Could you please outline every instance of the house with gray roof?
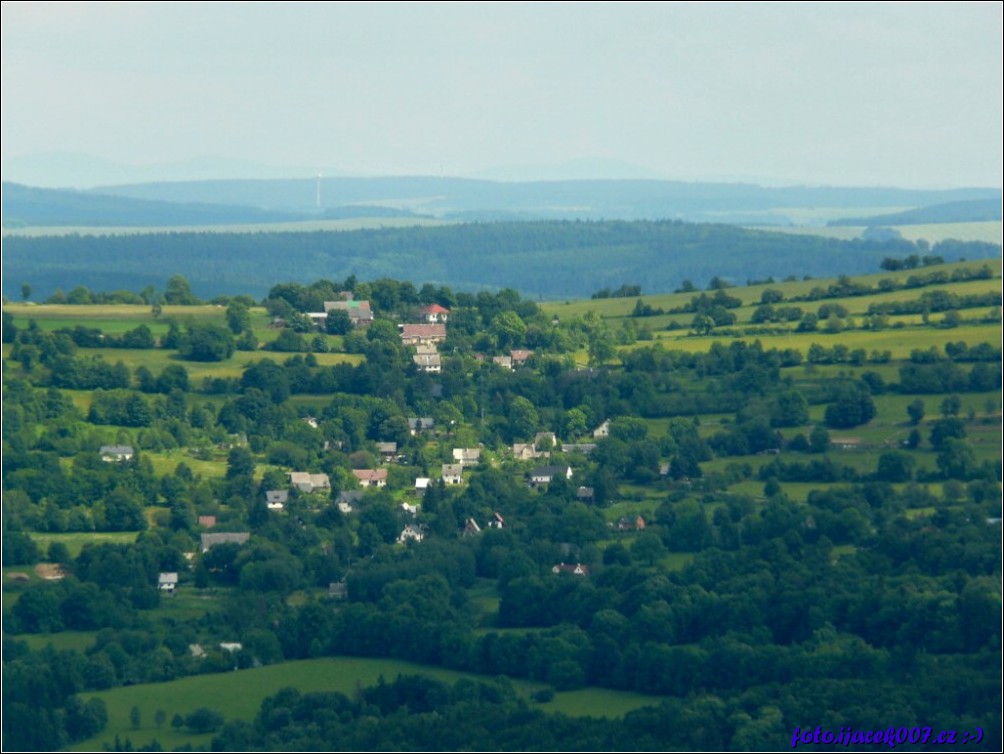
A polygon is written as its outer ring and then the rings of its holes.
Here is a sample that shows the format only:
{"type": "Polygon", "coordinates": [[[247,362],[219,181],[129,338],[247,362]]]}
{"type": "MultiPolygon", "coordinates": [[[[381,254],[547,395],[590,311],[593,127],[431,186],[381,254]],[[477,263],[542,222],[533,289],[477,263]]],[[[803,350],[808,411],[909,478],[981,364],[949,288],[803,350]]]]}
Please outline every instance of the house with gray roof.
{"type": "Polygon", "coordinates": [[[201,533],[201,552],[206,552],[216,545],[230,543],[242,545],[248,541],[250,537],[250,532],[233,532],[229,533],[201,533]]]}

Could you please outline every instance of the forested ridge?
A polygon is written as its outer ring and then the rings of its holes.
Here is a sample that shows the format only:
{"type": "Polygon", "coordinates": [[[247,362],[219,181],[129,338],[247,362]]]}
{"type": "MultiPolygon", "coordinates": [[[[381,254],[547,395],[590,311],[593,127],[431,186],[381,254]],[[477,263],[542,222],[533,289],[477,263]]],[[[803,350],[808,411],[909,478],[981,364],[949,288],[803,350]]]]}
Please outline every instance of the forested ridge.
{"type": "MultiPolygon", "coordinates": [[[[77,743],[120,749],[197,741],[216,750],[465,749],[559,750],[788,749],[795,728],[983,730],[977,751],[1001,747],[1000,272],[989,264],[944,267],[933,257],[886,259],[887,283],[873,288],[844,275],[796,296],[794,283],[771,283],[757,298],[714,278],[707,290],[680,295],[694,349],[674,347],[634,323],[652,320],[640,295],[633,316],[557,315],[512,289],[475,293],[387,278],[273,282],[261,300],[236,295],[204,308],[180,274],[142,307],[87,306],[91,293],[47,320],[47,306],[5,305],[3,402],[4,748],[46,750],[77,743]],[[407,674],[347,693],[267,692],[255,716],[230,713],[226,698],[202,697],[124,710],[106,706],[106,691],[284,663],[343,656],[394,658],[481,676],[452,683],[407,674]],[[547,705],[557,696],[582,689],[648,695],[649,705],[612,720],[554,714],[547,705]],[[428,370],[399,326],[445,312],[438,370],[428,370]],[[814,339],[775,347],[735,332],[769,324],[814,339]],[[368,301],[373,323],[352,326],[347,299],[368,301]],[[797,301],[800,320],[769,322],[762,307],[777,311],[797,301]],[[919,345],[892,351],[875,345],[884,333],[919,345]],[[307,314],[344,302],[316,324],[307,314]],[[529,694],[505,679],[535,684],[529,694]]],[[[545,234],[534,240],[543,252],[558,242],[545,234]]]]}
{"type": "MultiPolygon", "coordinates": [[[[42,297],[80,285],[97,290],[137,289],[160,284],[181,268],[199,296],[264,294],[276,280],[307,281],[353,275],[360,279],[393,278],[420,284],[427,282],[463,290],[514,288],[533,298],[582,298],[602,288],[643,281],[647,293],[674,291],[685,279],[708,279],[717,275],[733,283],[765,278],[783,269],[787,275],[822,277],[873,271],[884,257],[928,253],[929,246],[905,241],[849,241],[749,230],[730,225],[693,224],[676,221],[598,222],[553,221],[521,223],[503,222],[336,232],[256,233],[179,233],[115,236],[5,237],[4,242],[5,294],[16,296],[16,287],[27,280],[42,297]]],[[[1001,248],[993,244],[944,242],[946,261],[997,257],[1001,248]]]]}

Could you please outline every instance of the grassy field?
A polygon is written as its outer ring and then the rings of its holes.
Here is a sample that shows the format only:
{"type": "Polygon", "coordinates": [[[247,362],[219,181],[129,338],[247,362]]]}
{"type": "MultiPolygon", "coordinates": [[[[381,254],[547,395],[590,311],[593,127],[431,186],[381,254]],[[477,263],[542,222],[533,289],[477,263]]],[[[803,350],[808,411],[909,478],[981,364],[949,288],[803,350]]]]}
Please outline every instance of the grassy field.
{"type": "MultiPolygon", "coordinates": [[[[541,306],[544,312],[564,320],[584,315],[591,311],[604,318],[626,317],[634,308],[637,297],[625,298],[587,299],[562,302],[544,302],[541,306]]],[[[833,280],[808,279],[785,281],[730,288],[725,291],[731,296],[740,298],[746,306],[753,306],[759,303],[763,291],[768,288],[782,290],[786,299],[807,295],[814,288],[829,285],[833,280]]],[[[928,286],[930,287],[866,296],[798,303],[805,309],[827,302],[840,302],[852,311],[863,311],[873,300],[892,300],[883,297],[904,292],[907,298],[916,298],[926,291],[935,290],[947,286],[928,286]]],[[[999,290],[1001,286],[1002,263],[1000,259],[990,259],[944,265],[935,269],[950,272],[957,268],[978,269],[987,263],[993,271],[996,279],[972,282],[983,284],[977,290],[999,290]]],[[[702,291],[696,290],[692,292],[646,295],[640,297],[646,304],[666,310],[683,306],[702,291]]],[[[911,276],[930,271],[935,268],[922,268],[917,270],[881,271],[868,275],[853,276],[854,281],[874,287],[880,280],[890,279],[902,284],[911,276]]],[[[679,314],[671,316],[688,323],[693,315],[679,314]]],[[[965,290],[956,287],[967,283],[952,283],[952,291],[965,290]]],[[[659,318],[643,318],[638,320],[639,325],[659,318]]],[[[705,281],[693,281],[700,285],[705,281]]]]}
{"type": "Polygon", "coordinates": [[[83,654],[94,642],[97,635],[97,631],[64,631],[59,633],[39,634],[21,634],[11,638],[21,641],[25,641],[33,650],[40,650],[51,644],[57,651],[74,650],[83,654]]]}
{"type": "Polygon", "coordinates": [[[63,542],[72,556],[76,557],[86,543],[93,543],[98,544],[102,543],[125,544],[134,543],[137,537],[137,532],[74,532],[70,533],[31,533],[32,538],[44,554],[52,542],[63,542]]]}
{"type": "MultiPolygon", "coordinates": [[[[133,370],[142,365],[156,375],[169,365],[179,365],[184,367],[188,373],[190,382],[197,388],[205,377],[230,378],[239,378],[247,364],[267,358],[280,362],[296,354],[261,351],[248,352],[236,351],[230,359],[222,362],[199,362],[182,360],[175,351],[155,349],[80,348],[77,352],[78,357],[97,356],[112,364],[120,361],[133,370]]],[[[365,360],[361,354],[319,353],[315,355],[318,365],[331,366],[341,363],[358,364],[365,360]]],[[[9,356],[11,347],[8,343],[3,348],[4,358],[9,356]]]]}
{"type": "Polygon", "coordinates": [[[692,353],[706,353],[713,343],[718,342],[726,346],[735,340],[759,341],[765,350],[775,348],[780,350],[792,348],[801,351],[804,355],[814,343],[829,349],[840,343],[851,350],[862,347],[869,355],[873,351],[889,351],[894,359],[908,358],[912,350],[926,350],[932,346],[944,348],[945,344],[962,341],[972,344],[988,341],[1000,341],[1000,325],[993,326],[979,325],[965,325],[955,328],[942,328],[926,326],[894,328],[878,331],[853,330],[832,334],[822,332],[748,335],[737,338],[725,338],[720,335],[698,336],[688,336],[686,330],[656,333],[655,341],[640,341],[628,348],[641,348],[659,343],[665,347],[692,353]]]}
{"type": "MultiPolygon", "coordinates": [[[[207,748],[212,735],[193,735],[173,729],[167,724],[158,729],[154,723],[156,710],[163,709],[169,722],[176,713],[184,716],[200,707],[209,707],[222,713],[226,718],[253,719],[263,699],[285,687],[295,686],[302,692],[333,691],[352,696],[358,687],[376,684],[381,677],[391,681],[400,674],[418,674],[449,683],[462,679],[488,680],[481,676],[395,660],[363,658],[321,658],[285,663],[230,673],[191,677],[161,684],[146,684],[81,695],[87,698],[96,697],[104,700],[108,708],[109,724],[101,734],[73,745],[70,750],[79,751],[100,750],[117,735],[124,740],[127,736],[137,746],[155,738],[168,750],[189,744],[196,748],[207,748]],[[140,710],[141,722],[139,729],[132,728],[129,717],[133,705],[140,710]]],[[[577,716],[619,717],[635,709],[658,703],[660,698],[628,692],[588,688],[570,692],[558,692],[551,702],[539,705],[541,709],[577,716]]],[[[512,683],[517,692],[527,697],[546,685],[516,678],[512,683]]]]}
{"type": "Polygon", "coordinates": [[[15,326],[24,327],[30,319],[34,319],[44,329],[49,330],[78,325],[96,327],[109,332],[121,332],[144,323],[155,331],[167,332],[169,319],[175,319],[181,323],[189,321],[214,321],[220,324],[225,322],[225,307],[215,305],[181,306],[164,305],[159,317],[154,316],[150,306],[121,304],[95,305],[41,304],[11,302],[4,305],[4,310],[15,316],[15,326]]]}

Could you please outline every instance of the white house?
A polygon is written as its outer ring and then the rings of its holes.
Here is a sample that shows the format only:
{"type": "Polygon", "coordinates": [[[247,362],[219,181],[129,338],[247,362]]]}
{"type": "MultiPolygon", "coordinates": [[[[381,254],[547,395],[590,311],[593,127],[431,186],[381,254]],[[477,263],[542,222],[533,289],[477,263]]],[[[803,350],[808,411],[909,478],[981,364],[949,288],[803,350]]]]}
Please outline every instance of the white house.
{"type": "Polygon", "coordinates": [[[462,472],[464,467],[460,464],[443,464],[441,468],[442,478],[446,485],[457,485],[462,484],[463,480],[462,472]]]}
{"type": "Polygon", "coordinates": [[[160,572],[158,578],[158,590],[166,592],[173,593],[178,583],[178,572],[160,572]]]}

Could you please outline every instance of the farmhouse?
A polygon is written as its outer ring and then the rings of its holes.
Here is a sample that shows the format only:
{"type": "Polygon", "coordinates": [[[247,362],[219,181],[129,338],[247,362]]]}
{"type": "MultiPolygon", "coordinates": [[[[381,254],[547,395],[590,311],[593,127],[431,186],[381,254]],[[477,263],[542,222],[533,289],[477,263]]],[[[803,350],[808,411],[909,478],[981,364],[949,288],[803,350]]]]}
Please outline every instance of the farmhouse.
{"type": "Polygon", "coordinates": [[[570,466],[546,466],[540,467],[533,470],[530,475],[530,482],[532,486],[551,483],[556,476],[563,476],[567,479],[571,479],[573,475],[572,470],[570,466]]]}
{"type": "Polygon", "coordinates": [[[368,300],[350,300],[343,301],[324,301],[324,316],[326,317],[329,312],[334,311],[346,311],[353,326],[364,328],[369,326],[374,321],[374,315],[368,300]]]}
{"type": "Polygon", "coordinates": [[[425,535],[422,527],[411,524],[409,524],[404,527],[397,540],[398,544],[403,544],[410,540],[416,542],[420,542],[424,539],[425,535]]]}
{"type": "Polygon", "coordinates": [[[178,572],[161,572],[158,576],[158,590],[169,593],[173,593],[178,583],[178,572]]]}
{"type": "Polygon", "coordinates": [[[250,532],[235,532],[231,533],[203,533],[200,540],[201,548],[201,552],[207,552],[214,546],[221,544],[226,544],[230,543],[242,545],[248,541],[250,537],[250,532]]]}
{"type": "Polygon", "coordinates": [[[398,447],[396,442],[377,442],[376,445],[382,460],[390,460],[394,458],[397,453],[398,447]]]}
{"type": "Polygon", "coordinates": [[[415,354],[412,358],[413,362],[418,370],[423,372],[436,373],[441,372],[442,368],[441,356],[437,353],[425,354],[415,354]]]}
{"type": "Polygon", "coordinates": [[[589,566],[579,563],[573,564],[557,563],[552,568],[552,572],[556,574],[565,573],[581,576],[587,576],[589,573],[589,566]]]}
{"type": "Polygon", "coordinates": [[[441,468],[441,473],[443,481],[446,485],[460,485],[463,481],[463,475],[462,477],[463,467],[461,464],[443,464],[441,468]]]}
{"type": "Polygon", "coordinates": [[[533,443],[517,443],[512,446],[512,452],[517,460],[532,460],[540,458],[550,458],[550,452],[546,451],[538,451],[533,443]]]}
{"type": "Polygon", "coordinates": [[[307,493],[311,493],[320,490],[330,490],[330,481],[327,474],[322,473],[318,474],[313,474],[305,472],[290,472],[290,482],[302,492],[307,493]]]}
{"type": "Polygon", "coordinates": [[[269,510],[282,510],[287,502],[289,494],[287,490],[268,490],[266,493],[266,504],[269,510]]]}
{"type": "Polygon", "coordinates": [[[468,518],[465,526],[462,531],[462,536],[473,536],[481,533],[481,529],[474,518],[468,518]]]}
{"type": "Polygon", "coordinates": [[[364,492],[357,490],[345,491],[340,492],[337,503],[339,510],[344,514],[349,514],[362,503],[364,496],[364,492]]]}
{"type": "Polygon", "coordinates": [[[453,448],[452,453],[454,461],[466,468],[468,467],[477,466],[480,461],[480,456],[481,450],[478,448],[453,448]]]}
{"type": "Polygon", "coordinates": [[[403,345],[408,346],[413,346],[421,344],[435,344],[440,343],[446,340],[446,328],[445,324],[401,324],[399,327],[403,345]]]}
{"type": "Polygon", "coordinates": [[[525,365],[534,352],[532,350],[518,349],[510,351],[511,366],[514,368],[525,365]]]}
{"type": "Polygon", "coordinates": [[[387,471],[384,467],[380,469],[356,469],[351,471],[362,487],[382,487],[386,486],[387,480],[387,471]]]}
{"type": "Polygon", "coordinates": [[[435,427],[435,420],[431,417],[409,417],[407,420],[409,427],[410,435],[415,436],[421,433],[434,431],[435,427]]]}
{"type": "Polygon", "coordinates": [[[438,304],[433,304],[425,307],[421,311],[422,319],[427,323],[443,323],[447,322],[450,314],[450,310],[438,304]]]}
{"type": "Polygon", "coordinates": [[[134,456],[134,448],[129,445],[105,445],[100,448],[100,454],[102,461],[109,462],[119,462],[131,460],[134,456]]]}

